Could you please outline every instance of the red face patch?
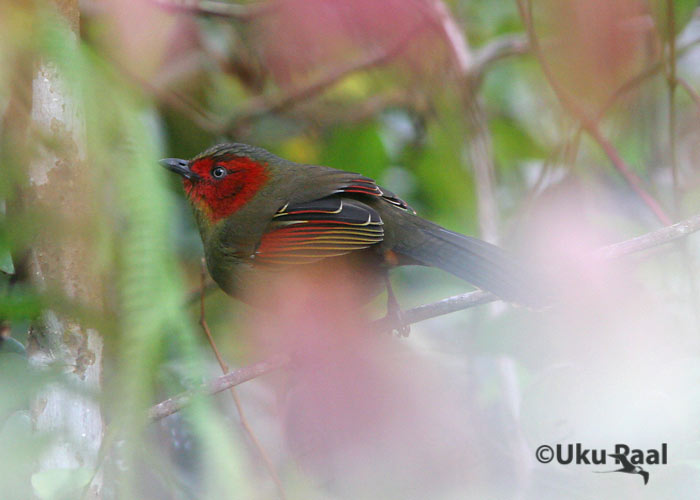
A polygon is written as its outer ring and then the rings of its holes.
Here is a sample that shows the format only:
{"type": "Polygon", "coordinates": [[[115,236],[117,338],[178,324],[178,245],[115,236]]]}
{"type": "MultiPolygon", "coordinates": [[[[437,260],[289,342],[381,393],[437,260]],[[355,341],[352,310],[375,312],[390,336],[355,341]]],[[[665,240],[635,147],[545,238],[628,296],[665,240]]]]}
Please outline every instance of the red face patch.
{"type": "Polygon", "coordinates": [[[201,178],[197,179],[184,179],[183,184],[188,197],[195,206],[204,212],[213,223],[234,213],[238,210],[255,195],[268,179],[268,175],[265,165],[245,157],[233,157],[223,160],[215,160],[209,156],[194,161],[189,168],[201,178]]]}

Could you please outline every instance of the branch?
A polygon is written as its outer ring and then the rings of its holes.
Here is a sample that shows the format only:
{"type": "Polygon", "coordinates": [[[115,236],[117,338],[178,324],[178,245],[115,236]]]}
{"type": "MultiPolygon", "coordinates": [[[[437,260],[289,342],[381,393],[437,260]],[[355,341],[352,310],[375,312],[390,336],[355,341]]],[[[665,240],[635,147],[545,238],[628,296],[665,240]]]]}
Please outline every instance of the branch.
{"type": "Polygon", "coordinates": [[[495,199],[494,176],[495,167],[493,157],[491,136],[486,113],[477,92],[478,87],[474,83],[475,62],[473,53],[465,37],[442,0],[433,0],[432,5],[439,26],[444,36],[459,75],[461,91],[461,102],[464,112],[467,128],[466,141],[476,187],[477,215],[481,237],[485,240],[493,243],[497,241],[499,233],[499,218],[498,207],[495,199]]]}
{"type": "Polygon", "coordinates": [[[246,5],[204,0],[198,0],[187,2],[182,2],[166,0],[149,0],[155,5],[172,12],[178,12],[187,13],[205,16],[218,17],[243,21],[250,21],[259,16],[265,14],[271,10],[273,5],[267,2],[259,4],[246,5]]]}
{"type": "Polygon", "coordinates": [[[340,101],[332,100],[322,103],[312,109],[302,107],[290,112],[290,116],[294,119],[311,126],[316,130],[322,130],[342,124],[355,124],[362,123],[375,118],[386,110],[399,108],[419,116],[423,116],[430,111],[430,104],[425,96],[421,93],[412,91],[412,89],[404,89],[394,88],[384,93],[378,94],[355,101],[340,101]]]}
{"type": "Polygon", "coordinates": [[[681,86],[688,95],[693,101],[697,109],[700,114],[700,96],[686,80],[680,77],[676,77],[677,84],[681,86]]]}
{"type": "Polygon", "coordinates": [[[442,31],[451,54],[460,75],[466,77],[471,71],[474,64],[472,52],[462,31],[454,20],[443,0],[432,0],[433,11],[428,14],[428,18],[435,16],[437,17],[436,21],[439,28],[442,31]]]}
{"type": "Polygon", "coordinates": [[[221,126],[217,119],[205,110],[202,109],[194,100],[187,96],[170,90],[166,88],[162,88],[148,80],[141,77],[122,64],[116,58],[110,57],[106,58],[111,64],[111,69],[117,77],[124,77],[143,90],[153,96],[158,100],[168,105],[173,109],[181,113],[201,129],[215,134],[221,126]]]}
{"type": "MultiPolygon", "coordinates": [[[[290,89],[272,96],[260,96],[252,98],[230,117],[224,120],[224,124],[218,131],[223,134],[233,134],[240,123],[272,113],[284,110],[300,102],[311,98],[322,93],[332,86],[351,74],[370,69],[386,63],[402,53],[405,48],[417,34],[425,28],[427,24],[421,23],[410,31],[394,45],[372,54],[362,59],[337,68],[304,85],[290,89]]],[[[527,39],[521,36],[505,36],[489,43],[477,51],[464,76],[476,81],[480,80],[486,70],[494,63],[504,58],[525,53],[529,50],[527,39]]]]}
{"type": "MultiPolygon", "coordinates": [[[[265,468],[270,475],[277,489],[278,495],[281,500],[286,500],[287,496],[284,487],[270,458],[262,444],[259,440],[248,420],[237,392],[235,386],[231,386],[230,390],[234,403],[239,415],[241,424],[254,446],[262,461],[265,468]]],[[[206,262],[202,257],[201,268],[200,318],[199,323],[212,349],[224,375],[226,375],[230,370],[219,351],[207,322],[206,319],[205,306],[206,284],[207,279],[206,270],[206,262]]]]}
{"type": "MultiPolygon", "coordinates": [[[[291,360],[289,355],[281,354],[246,367],[240,368],[212,380],[198,391],[188,391],[175,396],[153,406],[148,413],[150,419],[157,420],[173,414],[189,404],[193,397],[201,393],[211,395],[224,391],[232,387],[287,366],[291,360]]],[[[700,230],[700,213],[680,222],[634,238],[600,248],[591,254],[595,259],[610,260],[666,244],[684,237],[700,230]]],[[[439,301],[419,306],[402,312],[403,321],[400,327],[495,301],[499,298],[488,292],[478,290],[471,292],[453,296],[439,301]]],[[[387,331],[398,328],[384,317],[371,323],[372,328],[381,331],[387,331]]]]}
{"type": "MultiPolygon", "coordinates": [[[[638,86],[646,80],[660,72],[664,66],[663,60],[660,61],[650,66],[642,71],[637,75],[631,78],[621,85],[609,98],[596,114],[595,120],[599,122],[602,118],[618,99],[638,86]]],[[[700,38],[697,38],[679,47],[676,52],[678,58],[686,54],[690,49],[700,43],[700,38]]]]}
{"type": "Polygon", "coordinates": [[[390,47],[371,54],[366,57],[335,69],[309,83],[272,96],[260,96],[252,98],[246,103],[231,117],[225,120],[221,133],[227,135],[233,134],[240,123],[274,112],[283,110],[299,102],[320,94],[336,83],[353,73],[373,68],[389,61],[401,53],[410,42],[415,35],[425,28],[425,24],[421,23],[411,30],[395,44],[390,47]]]}
{"type": "Polygon", "coordinates": [[[198,303],[201,299],[202,294],[207,295],[216,290],[220,289],[216,283],[212,281],[208,281],[202,290],[201,286],[196,290],[188,292],[184,304],[186,306],[190,306],[198,303]]]}
{"type": "Polygon", "coordinates": [[[700,230],[700,213],[689,218],[674,224],[640,236],[618,243],[606,246],[599,249],[594,252],[595,257],[603,259],[613,259],[633,253],[645,250],[672,242],[700,230]]]}
{"type": "Polygon", "coordinates": [[[586,123],[582,121],[582,127],[600,146],[618,171],[625,179],[630,186],[661,222],[666,225],[671,224],[672,221],[656,199],[644,188],[642,180],[636,175],[632,169],[622,158],[618,151],[608,139],[604,136],[595,122],[586,123]]]}
{"type": "Polygon", "coordinates": [[[516,0],[520,14],[526,29],[532,50],[538,61],[549,84],[563,107],[579,121],[582,129],[590,135],[599,145],[610,159],[614,166],[633,190],[663,224],[667,225],[671,223],[671,219],[656,200],[645,188],[642,181],[628,164],[624,161],[610,141],[605,138],[601,132],[596,117],[591,115],[563,88],[554,75],[542,52],[534,27],[531,16],[531,5],[530,0],[516,0]]]}
{"type": "Polygon", "coordinates": [[[470,292],[453,296],[431,303],[422,305],[403,311],[401,324],[398,326],[393,318],[383,318],[376,320],[371,323],[371,328],[379,332],[390,331],[405,326],[443,315],[496,301],[500,299],[492,293],[480,290],[470,292]]]}
{"type": "Polygon", "coordinates": [[[263,361],[241,368],[235,370],[212,380],[199,390],[186,391],[159,403],[151,407],[148,413],[149,418],[153,420],[158,420],[173,414],[188,405],[189,405],[193,398],[202,394],[213,395],[270,372],[275,371],[289,364],[291,358],[287,355],[280,354],[263,361]]]}
{"type": "Polygon", "coordinates": [[[474,79],[480,78],[494,63],[502,59],[513,56],[527,54],[530,50],[530,46],[527,37],[520,35],[505,35],[490,42],[484,46],[476,50],[474,57],[474,62],[470,71],[471,75],[474,79]]]}

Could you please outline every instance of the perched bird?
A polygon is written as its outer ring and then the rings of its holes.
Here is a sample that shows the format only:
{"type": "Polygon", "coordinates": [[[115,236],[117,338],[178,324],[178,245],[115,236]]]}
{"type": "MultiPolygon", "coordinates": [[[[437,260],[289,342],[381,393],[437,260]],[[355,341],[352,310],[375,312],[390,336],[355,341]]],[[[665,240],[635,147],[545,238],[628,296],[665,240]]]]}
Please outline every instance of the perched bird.
{"type": "Polygon", "coordinates": [[[282,266],[307,265],[330,259],[350,259],[370,276],[387,285],[390,310],[400,315],[387,278],[389,268],[402,265],[421,265],[438,267],[508,301],[538,307],[542,302],[531,277],[502,249],[481,240],[454,232],[421,218],[401,199],[363,175],[323,166],[293,163],[257,147],[236,143],[219,144],[188,160],[169,158],[160,161],[161,165],[183,177],[184,190],[193,208],[203,243],[209,272],[218,285],[229,294],[240,297],[248,282],[266,272],[274,272],[282,266]]]}

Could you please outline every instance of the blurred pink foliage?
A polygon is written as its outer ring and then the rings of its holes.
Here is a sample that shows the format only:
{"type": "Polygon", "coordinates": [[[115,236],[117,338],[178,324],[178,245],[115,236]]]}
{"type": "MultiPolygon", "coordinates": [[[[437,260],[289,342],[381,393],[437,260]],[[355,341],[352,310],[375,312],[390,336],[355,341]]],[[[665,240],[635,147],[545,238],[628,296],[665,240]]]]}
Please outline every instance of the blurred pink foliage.
{"type": "Polygon", "coordinates": [[[433,2],[428,0],[276,0],[274,7],[268,15],[262,16],[257,25],[261,49],[267,66],[278,84],[285,85],[293,84],[296,79],[362,59],[380,51],[392,51],[400,44],[402,52],[398,58],[413,74],[426,75],[434,71],[442,72],[447,69],[447,51],[443,32],[433,2]]]}
{"type": "Polygon", "coordinates": [[[653,43],[653,24],[646,8],[646,3],[640,0],[547,0],[533,4],[533,15],[544,53],[551,66],[557,80],[583,105],[588,104],[601,105],[620,85],[643,69],[657,55],[653,43]]]}
{"type": "Polygon", "coordinates": [[[468,407],[455,385],[445,386],[443,373],[424,356],[412,352],[387,334],[380,334],[370,329],[365,304],[378,290],[381,280],[370,279],[358,268],[334,262],[279,273],[263,284],[260,291],[276,313],[255,313],[247,330],[264,351],[260,357],[270,352],[291,352],[293,357],[287,380],[279,389],[282,415],[288,446],[301,465],[322,484],[332,483],[334,488],[352,496],[351,491],[372,491],[378,494],[385,488],[402,492],[402,498],[422,498],[437,488],[452,487],[469,476],[471,442],[468,407]]]}
{"type": "Polygon", "coordinates": [[[107,27],[101,42],[123,67],[133,75],[149,80],[157,78],[165,67],[181,58],[200,43],[195,19],[186,15],[174,15],[151,0],[106,0],[99,4],[98,14],[102,16],[107,27]]]}

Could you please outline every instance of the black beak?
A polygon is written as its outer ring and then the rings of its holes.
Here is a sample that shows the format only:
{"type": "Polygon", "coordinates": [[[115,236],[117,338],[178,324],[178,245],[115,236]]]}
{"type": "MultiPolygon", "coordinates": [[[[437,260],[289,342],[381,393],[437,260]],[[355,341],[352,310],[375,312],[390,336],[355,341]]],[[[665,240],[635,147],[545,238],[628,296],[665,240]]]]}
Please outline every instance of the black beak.
{"type": "Polygon", "coordinates": [[[191,180],[195,180],[199,179],[199,175],[191,171],[189,167],[189,161],[181,159],[175,158],[167,158],[159,160],[159,164],[164,167],[171,171],[176,173],[186,178],[191,180]]]}

